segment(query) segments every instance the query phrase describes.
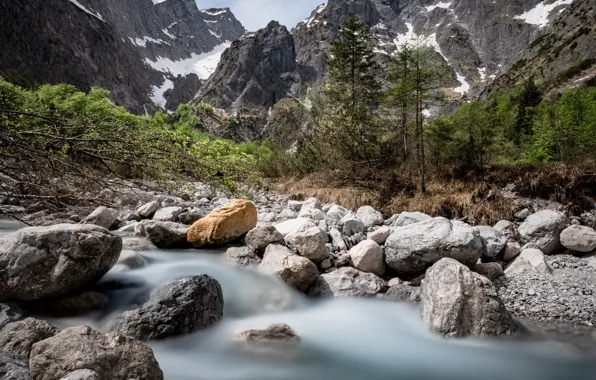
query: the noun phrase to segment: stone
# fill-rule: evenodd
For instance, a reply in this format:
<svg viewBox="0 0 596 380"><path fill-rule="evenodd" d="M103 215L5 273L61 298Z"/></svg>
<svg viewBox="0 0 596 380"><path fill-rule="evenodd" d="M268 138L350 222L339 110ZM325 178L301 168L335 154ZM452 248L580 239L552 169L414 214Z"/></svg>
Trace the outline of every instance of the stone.
<svg viewBox="0 0 596 380"><path fill-rule="evenodd" d="M303 218L295 218L297 219L292 219L281 222L274 225L277 230L285 237L285 236L298 230L302 228L306 225L311 226L316 226L311 219Z"/></svg>
<svg viewBox="0 0 596 380"><path fill-rule="evenodd" d="M153 354L151 348L129 336L113 333L103 334L87 326L81 326L64 329L54 336L34 344L31 353L29 361L31 377L36 380L54 380L67 376L76 370L91 369L97 373L101 379L120 380L140 379L147 380L163 380L163 374Z"/></svg>
<svg viewBox="0 0 596 380"><path fill-rule="evenodd" d="M0 303L0 330L7 324L18 320L25 314L19 305L11 303Z"/></svg>
<svg viewBox="0 0 596 380"><path fill-rule="evenodd" d="M506 220L502 220L495 224L493 228L498 231L508 239L508 241L518 241L520 238L516 225L512 222Z"/></svg>
<svg viewBox="0 0 596 380"><path fill-rule="evenodd" d="M272 324L261 330L243 330L235 335L235 339L240 342L261 343L296 343L300 342L300 337L286 324Z"/></svg>
<svg viewBox="0 0 596 380"><path fill-rule="evenodd" d="M281 222L287 221L288 220L297 218L298 214L294 211L288 208L284 208L278 215L277 214L276 221Z"/></svg>
<svg viewBox="0 0 596 380"><path fill-rule="evenodd" d="M521 210L514 214L515 219L523 222L527 217L531 215L531 211L527 208L526 208L522 210Z"/></svg>
<svg viewBox="0 0 596 380"><path fill-rule="evenodd" d="M303 207L300 212L298 216L298 217L311 219L315 221L320 221L324 220L326 216L324 212L320 210L315 208L311 208Z"/></svg>
<svg viewBox="0 0 596 380"><path fill-rule="evenodd" d="M350 211L343 207L333 204L329 209L326 214L326 219L333 225L334 225L338 224L341 219L347 214L350 212Z"/></svg>
<svg viewBox="0 0 596 380"><path fill-rule="evenodd" d="M420 297L421 291L420 287L417 287L401 283L402 284L397 284L391 285L386 293L378 296L384 299L395 301L406 302L413 302L415 303L420 302Z"/></svg>
<svg viewBox="0 0 596 380"><path fill-rule="evenodd" d="M110 229L118 217L119 213L117 210L112 209L101 206L97 208L80 223L87 224L93 224L102 227L106 229Z"/></svg>
<svg viewBox="0 0 596 380"><path fill-rule="evenodd" d="M387 284L389 287L393 287L392 286L401 284L404 282L400 279L401 278L395 277L393 278L387 282Z"/></svg>
<svg viewBox="0 0 596 380"><path fill-rule="evenodd" d="M363 222L355 217L353 213L349 213L344 216L337 225L341 228L341 231L344 235L349 237L359 233L364 233L365 228Z"/></svg>
<svg viewBox="0 0 596 380"><path fill-rule="evenodd" d="M184 211L179 215L178 216L178 222L187 225L191 225L193 224L207 215L208 213L204 210L200 208L191 208L185 211Z"/></svg>
<svg viewBox="0 0 596 380"><path fill-rule="evenodd" d="M301 209L309 208L313 209L322 210L322 205L320 201L317 198L311 197L309 198L308 198L304 201Z"/></svg>
<svg viewBox="0 0 596 380"><path fill-rule="evenodd" d="M491 227L487 226L477 226L476 228L478 232L483 245L483 256L490 258L494 258L498 256L500 252L504 249L506 245L508 240L502 233L495 229Z"/></svg>
<svg viewBox="0 0 596 380"><path fill-rule="evenodd" d="M16 360L5 354L0 351L0 379L5 380L31 380L30 374L25 361Z"/></svg>
<svg viewBox="0 0 596 380"><path fill-rule="evenodd" d="M288 285L304 293L316 280L319 274L316 266L313 262L306 258L296 254L284 246L274 244L267 247L261 263L259 267L263 272L277 276Z"/></svg>
<svg viewBox="0 0 596 380"><path fill-rule="evenodd" d="M135 233L138 233L150 240L155 246L162 249L183 248L188 246L187 241L187 236L188 226L182 224L171 222L143 221L138 224L135 229Z"/></svg>
<svg viewBox="0 0 596 380"><path fill-rule="evenodd" d="M353 267L363 272L373 273L378 276L382 276L385 271L385 265L383 249L375 242L371 240L365 240L350 249L348 253L350 256L350 262Z"/></svg>
<svg viewBox="0 0 596 380"><path fill-rule="evenodd" d="M330 273L321 274L309 292L310 296L333 297L347 297L374 296L379 293L383 292L387 290L387 283L379 277L371 273L366 273L350 267L342 267Z"/></svg>
<svg viewBox="0 0 596 380"><path fill-rule="evenodd" d="M246 245L250 248L262 254L265 250L270 244L278 244L284 242L284 236L273 226L266 226L264 227L257 227L249 231L245 237Z"/></svg>
<svg viewBox="0 0 596 380"><path fill-rule="evenodd" d="M482 275L486 277L490 280L493 281L500 277L504 275L504 272L502 267L499 263L495 262L491 262L487 263L477 263L474 268L474 272Z"/></svg>
<svg viewBox="0 0 596 380"><path fill-rule="evenodd" d="M586 226L572 225L563 230L560 236L561 244L566 248L575 252L588 253L596 250L596 230Z"/></svg>
<svg viewBox="0 0 596 380"><path fill-rule="evenodd" d="M277 215L273 212L269 212L267 213L259 213L258 216L258 220L259 222L268 223L272 223L276 221L277 219Z"/></svg>
<svg viewBox="0 0 596 380"><path fill-rule="evenodd" d="M32 347L36 343L51 337L55 335L58 331L55 327L45 321L32 318L28 318L18 322L14 322L7 325L0 331L0 349L13 358L20 361L28 362Z"/></svg>
<svg viewBox="0 0 596 380"><path fill-rule="evenodd" d="M401 227L420 222L427 221L432 219L432 217L426 214L419 212L402 212L393 223L391 226L396 227Z"/></svg>
<svg viewBox="0 0 596 380"><path fill-rule="evenodd" d="M184 210L182 207L172 206L158 209L153 215L152 220L160 222L178 222L178 217Z"/></svg>
<svg viewBox="0 0 596 380"><path fill-rule="evenodd" d="M380 245L383 245L386 241L390 234L391 234L392 230L389 226L383 226L367 234L367 239L375 242Z"/></svg>
<svg viewBox="0 0 596 380"><path fill-rule="evenodd" d="M503 257L503 261L508 262L509 262L517 257L521 252L521 246L518 242L514 241L509 241L505 246L505 248L502 253Z"/></svg>
<svg viewBox="0 0 596 380"><path fill-rule="evenodd" d="M289 209L295 212L299 212L302 208L304 203L303 201L296 201L290 200L287 205L288 209Z"/></svg>
<svg viewBox="0 0 596 380"><path fill-rule="evenodd" d="M481 256L483 252L483 246L477 230L462 222L449 220L441 217L396 228L385 242L385 251L386 263L392 268L396 270L397 274L413 277L424 273L427 269L442 258L453 258L467 266L473 267Z"/></svg>
<svg viewBox="0 0 596 380"><path fill-rule="evenodd" d="M145 267L147 264L146 260L140 255L136 252L131 250L122 250L118 259L117 264L121 264L126 266L130 269L136 269Z"/></svg>
<svg viewBox="0 0 596 380"><path fill-rule="evenodd" d="M225 259L227 263L233 266L240 267L255 266L261 263L261 259L255 251L247 247L232 247L227 249L225 255Z"/></svg>
<svg viewBox="0 0 596 380"><path fill-rule="evenodd" d="M136 211L139 216L144 219L148 219L152 218L155 213L159 208L160 207L159 202L155 201L154 201L147 203L139 207Z"/></svg>
<svg viewBox="0 0 596 380"><path fill-rule="evenodd" d="M158 250L157 246L148 239L144 237L123 237L123 242L122 249L136 252L141 251L147 251Z"/></svg>
<svg viewBox="0 0 596 380"><path fill-rule="evenodd" d="M551 274L553 270L547 262L544 253L538 249L533 248L523 249L519 256L506 267L505 272L505 276L513 276L525 273L534 273Z"/></svg>
<svg viewBox="0 0 596 380"><path fill-rule="evenodd" d="M421 287L421 295L420 312L423 321L431 331L446 337L487 337L505 335L509 335L518 330L518 326L506 309L498 295L495 287L490 280L483 276L473 272L466 266L453 259L443 258L432 266L427 272Z"/></svg>
<svg viewBox="0 0 596 380"><path fill-rule="evenodd" d="M556 211L548 210L543 210L527 217L518 229L522 243L533 243L545 254L549 255L554 253L562 247L560 241L560 235L567 225L568 221L564 214Z"/></svg>
<svg viewBox="0 0 596 380"><path fill-rule="evenodd" d="M138 308L124 312L117 317L112 326L113 331L144 341L157 340L179 335L192 333L212 326L222 318L224 301L221 286L215 279L206 275L201 275L182 278L172 282L153 292L148 301Z"/></svg>
<svg viewBox="0 0 596 380"><path fill-rule="evenodd" d="M60 380L101 380L101 379L98 373L94 371L86 369L80 369L82 370L78 370L74 371L67 375L61 378Z"/></svg>
<svg viewBox="0 0 596 380"><path fill-rule="evenodd" d="M317 264L321 262L328 257L328 252L326 246L328 239L328 234L315 226L305 225L297 231L287 235L284 239L288 247L294 249L302 256Z"/></svg>
<svg viewBox="0 0 596 380"><path fill-rule="evenodd" d="M335 228L332 228L329 233L329 235L331 238L332 244L335 251L347 251L347 246L345 241L344 240L343 236L340 231Z"/></svg>
<svg viewBox="0 0 596 380"><path fill-rule="evenodd" d="M229 203L222 208L211 212L208 216L195 222L188 230L187 237L188 242L197 248L203 247L207 245L222 245L232 241L240 237L256 227L258 219L257 210L254 204L248 200L238 199Z"/></svg>
<svg viewBox="0 0 596 380"><path fill-rule="evenodd" d="M0 239L0 273L0 300L28 301L59 297L82 290L96 282L107 273L116 262L122 247L122 238L112 234L102 227L85 224L80 225L60 224L47 227L27 227Z"/></svg>
<svg viewBox="0 0 596 380"><path fill-rule="evenodd" d="M366 229L375 226L383 224L384 219L381 213L370 206L363 206L358 209L356 213L356 218L362 221Z"/></svg>

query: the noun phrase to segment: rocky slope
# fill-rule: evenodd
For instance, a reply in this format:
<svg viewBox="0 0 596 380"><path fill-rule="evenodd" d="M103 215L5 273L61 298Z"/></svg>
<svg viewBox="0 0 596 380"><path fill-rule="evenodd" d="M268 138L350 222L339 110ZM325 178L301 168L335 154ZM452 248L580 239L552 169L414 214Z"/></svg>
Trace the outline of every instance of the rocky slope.
<svg viewBox="0 0 596 380"><path fill-rule="evenodd" d="M189 102L200 87L199 80L206 79L215 68L221 53L230 42L244 34L245 30L228 9L215 9L199 10L194 0L126 0L115 2L95 0L57 0L20 2L11 0L0 4L1 23L0 30L4 47L0 53L0 74L15 82L26 85L67 82L87 91L91 86L101 86L111 90L117 102L139 113L157 106L173 109L182 102Z"/></svg>

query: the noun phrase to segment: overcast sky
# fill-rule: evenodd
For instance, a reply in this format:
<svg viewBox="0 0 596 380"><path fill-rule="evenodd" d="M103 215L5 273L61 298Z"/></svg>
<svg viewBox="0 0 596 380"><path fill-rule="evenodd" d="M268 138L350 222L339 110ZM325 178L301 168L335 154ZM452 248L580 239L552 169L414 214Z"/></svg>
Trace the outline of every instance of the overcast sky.
<svg viewBox="0 0 596 380"><path fill-rule="evenodd" d="M198 8L223 7L229 7L237 18L245 27L248 31L254 31L267 25L271 20L275 20L285 25L290 29L305 18L309 17L311 12L319 5L327 1L325 0L197 0Z"/></svg>

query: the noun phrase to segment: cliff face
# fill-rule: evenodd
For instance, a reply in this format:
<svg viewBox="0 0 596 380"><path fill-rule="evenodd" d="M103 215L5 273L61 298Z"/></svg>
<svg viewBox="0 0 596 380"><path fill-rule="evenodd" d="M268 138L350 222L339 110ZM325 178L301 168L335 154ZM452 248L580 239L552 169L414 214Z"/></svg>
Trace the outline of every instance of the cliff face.
<svg viewBox="0 0 596 380"><path fill-rule="evenodd" d="M92 86L100 86L109 89L118 103L138 113L161 106L173 110L182 102L189 102L201 86L197 78L206 79L214 70L220 54L230 42L244 34L245 30L228 9L215 9L199 10L193 0L171 0L155 3L151 0L125 0L115 1L93 0L7 0L0 4L0 34L3 44L0 54L0 74L19 84L32 85L39 83L70 83L85 91Z"/></svg>

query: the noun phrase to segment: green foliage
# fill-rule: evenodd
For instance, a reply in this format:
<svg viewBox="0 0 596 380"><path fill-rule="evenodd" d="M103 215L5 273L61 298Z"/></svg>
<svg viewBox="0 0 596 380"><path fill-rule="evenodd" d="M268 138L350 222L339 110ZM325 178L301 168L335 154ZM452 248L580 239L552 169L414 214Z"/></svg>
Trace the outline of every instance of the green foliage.
<svg viewBox="0 0 596 380"><path fill-rule="evenodd" d="M199 109L204 112L210 115L211 115L214 113L214 109L211 105L204 103L200 103L198 106Z"/></svg>

